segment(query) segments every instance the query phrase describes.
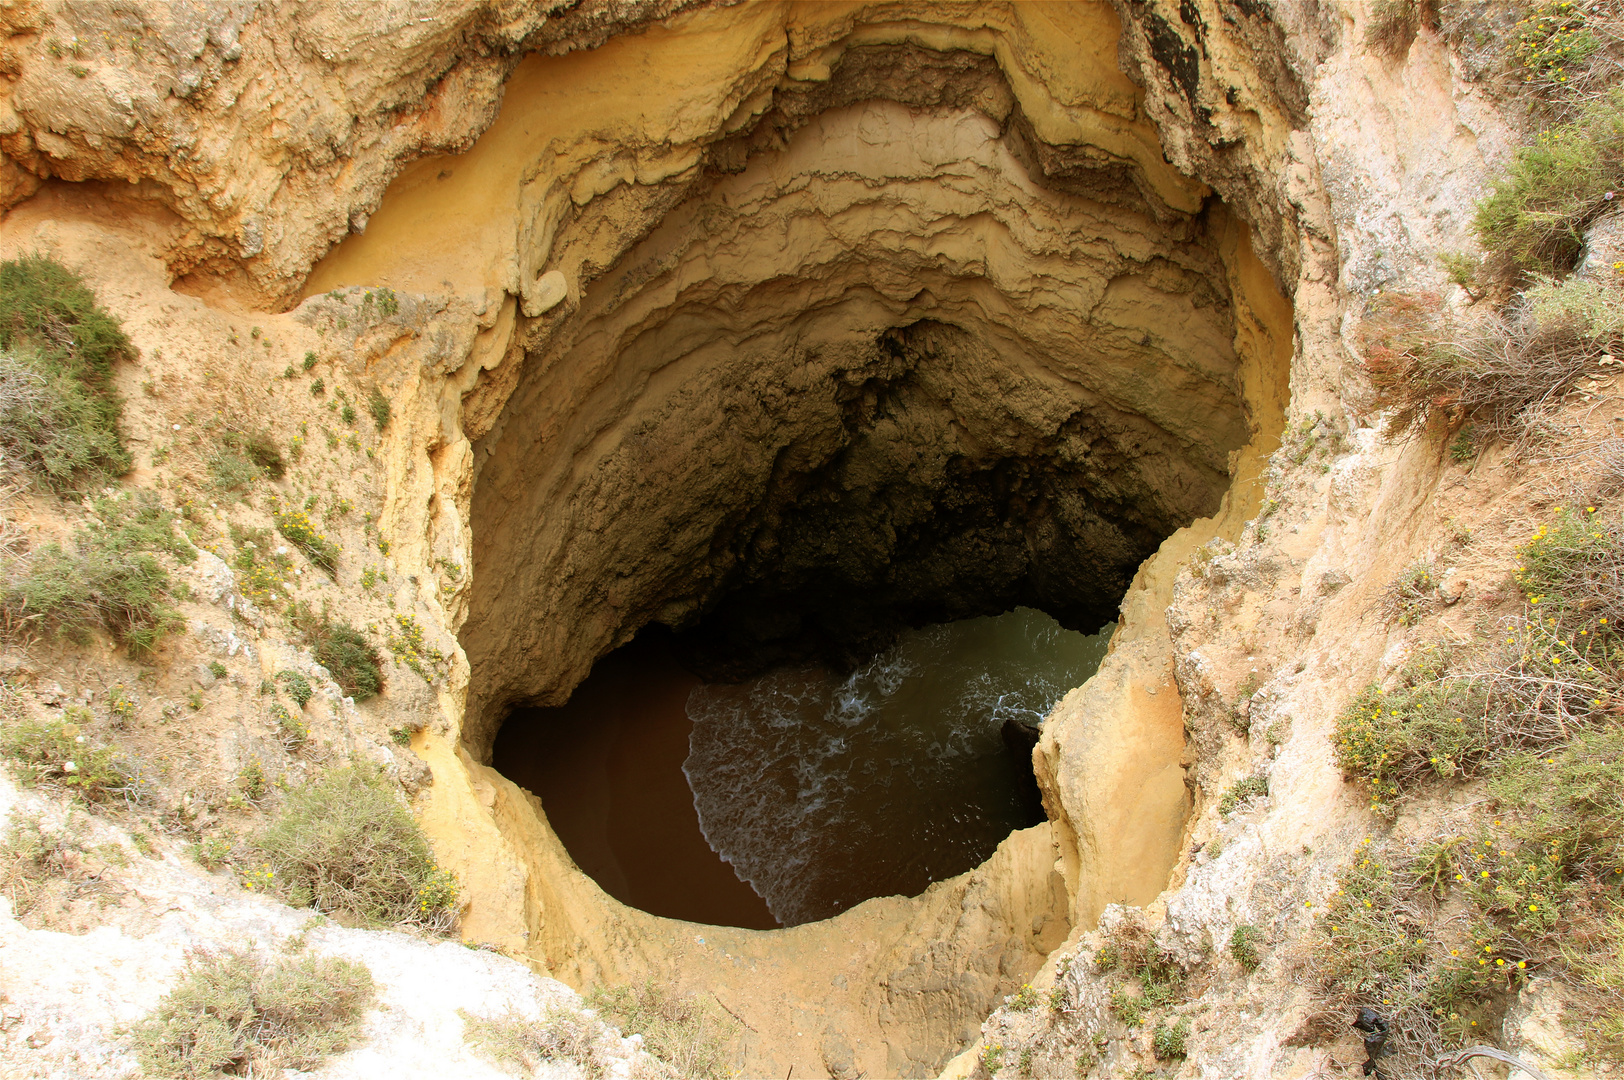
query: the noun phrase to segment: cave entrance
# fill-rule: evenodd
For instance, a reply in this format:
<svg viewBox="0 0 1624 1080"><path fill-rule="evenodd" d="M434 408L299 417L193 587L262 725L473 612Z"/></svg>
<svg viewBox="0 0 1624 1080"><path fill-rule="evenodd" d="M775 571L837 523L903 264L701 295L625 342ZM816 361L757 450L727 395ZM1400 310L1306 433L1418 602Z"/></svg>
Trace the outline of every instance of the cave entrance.
<svg viewBox="0 0 1624 1080"><path fill-rule="evenodd" d="M1030 757L1041 723L1058 698L1090 677L1105 653L1112 625L1092 635L1067 630L1039 611L1025 609L904 632L892 646L849 671L808 663L780 666L740 682L707 682L680 665L670 632L654 627L600 661L562 707L516 709L508 715L493 745L493 766L539 797L549 821L578 866L618 900L653 914L703 923L769 929L831 917L873 896L912 894L983 863L1008 833L1045 820Z"/></svg>

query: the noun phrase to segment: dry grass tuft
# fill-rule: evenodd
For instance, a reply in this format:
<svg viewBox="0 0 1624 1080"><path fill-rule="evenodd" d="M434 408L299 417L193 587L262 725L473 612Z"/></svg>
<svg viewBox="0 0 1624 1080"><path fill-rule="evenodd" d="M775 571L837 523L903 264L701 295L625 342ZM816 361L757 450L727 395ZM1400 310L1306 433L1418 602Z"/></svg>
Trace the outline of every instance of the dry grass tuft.
<svg viewBox="0 0 1624 1080"><path fill-rule="evenodd" d="M152 1076L198 1078L220 1075L277 1076L285 1069L309 1070L348 1048L360 1034L361 1022L375 995L372 978L366 967L343 959L315 956L269 961L250 950L215 952L200 950L191 953L181 981L134 1033L142 1067Z"/></svg>
<svg viewBox="0 0 1624 1080"><path fill-rule="evenodd" d="M741 1048L742 1025L709 998L680 996L652 980L639 986L596 987L587 997L587 1004L627 1035L642 1034L646 1051L675 1069L679 1075L704 1080L718 1080L735 1075Z"/></svg>

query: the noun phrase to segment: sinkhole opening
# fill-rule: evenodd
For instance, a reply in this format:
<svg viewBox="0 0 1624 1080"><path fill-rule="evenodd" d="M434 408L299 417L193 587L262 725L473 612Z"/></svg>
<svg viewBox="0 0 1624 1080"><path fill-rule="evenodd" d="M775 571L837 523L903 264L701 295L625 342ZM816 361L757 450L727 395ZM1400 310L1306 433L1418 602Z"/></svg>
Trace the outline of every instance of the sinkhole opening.
<svg viewBox="0 0 1624 1080"><path fill-rule="evenodd" d="M1257 437L1267 343L1290 338L1289 309L1279 304L1239 222L1212 192L1139 145L1155 135L1142 116L1058 147L1027 119L995 61L907 49L848 55L814 96L781 88L755 125L713 146L689 183L654 194L626 184L572 208L534 269L557 264L571 285L568 300L510 299L491 332L512 334L514 358L483 372L463 403L474 472L468 522L438 509L431 542L452 552L467 528L474 568L460 637L471 668L463 745L531 793L577 865L622 902L659 915L763 929L831 917L872 896L911 895L982 862L1007 834L1043 819L1030 764L1036 718L1090 675L1135 573L1173 532L1218 511L1248 444Z"/></svg>
<svg viewBox="0 0 1624 1080"><path fill-rule="evenodd" d="M911 895L983 863L1010 832L1045 820L1030 758L1044 718L1058 700L1098 668L1114 625L1089 634L1068 630L1039 611L1022 607L1010 612L906 631L890 647L847 671L812 662L782 665L737 682L706 681L681 664L671 633L656 627L602 659L562 707L516 709L507 716L492 748L495 768L539 797L549 821L577 865L617 900L650 913L704 923L768 929L830 918L873 896Z"/></svg>

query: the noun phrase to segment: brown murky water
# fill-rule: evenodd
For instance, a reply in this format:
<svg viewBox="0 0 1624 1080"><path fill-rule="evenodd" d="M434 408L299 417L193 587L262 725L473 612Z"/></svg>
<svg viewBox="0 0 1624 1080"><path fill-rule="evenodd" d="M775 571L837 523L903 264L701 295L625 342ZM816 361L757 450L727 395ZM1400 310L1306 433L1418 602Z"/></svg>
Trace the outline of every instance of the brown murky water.
<svg viewBox="0 0 1624 1080"><path fill-rule="evenodd" d="M910 631L890 650L847 675L815 667L784 667L739 684L705 684L675 663L666 638L650 633L600 661L564 707L512 711L494 743L495 767L540 798L549 820L580 868L620 901L654 914L706 923L764 929L827 918L873 896L919 894L930 884L980 865L1010 832L1042 821L1026 747L1005 742L1005 723L1038 723L1063 693L1089 678L1103 657L1113 626L1091 635L1068 631L1037 611L1018 609L1008 614Z"/></svg>
<svg viewBox="0 0 1624 1080"><path fill-rule="evenodd" d="M602 659L563 707L515 709L499 732L494 749L495 765L506 777L540 797L548 819L579 867L617 900L652 914L713 924L768 929L779 926L762 899L712 850L702 834L682 764L688 756L692 724L685 711L688 697L701 681L676 664L663 637L649 633Z"/></svg>

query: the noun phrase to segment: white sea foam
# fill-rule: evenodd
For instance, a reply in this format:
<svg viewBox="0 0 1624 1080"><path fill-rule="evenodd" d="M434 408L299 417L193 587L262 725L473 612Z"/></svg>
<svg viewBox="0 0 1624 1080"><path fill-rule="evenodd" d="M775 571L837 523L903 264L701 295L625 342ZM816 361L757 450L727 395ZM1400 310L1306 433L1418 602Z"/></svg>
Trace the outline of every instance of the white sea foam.
<svg viewBox="0 0 1624 1080"><path fill-rule="evenodd" d="M1038 723L1060 696L1094 672L1109 636L1070 633L1036 611L1021 609L1003 616L935 627L905 635L896 647L843 678L817 668L783 668L741 685L700 687L691 696L687 708L694 725L685 770L706 841L764 898L775 917L787 926L829 916L869 896L917 892L930 882L979 864L1008 831L1026 822L1015 766L1004 749L999 728L1011 716Z"/></svg>

